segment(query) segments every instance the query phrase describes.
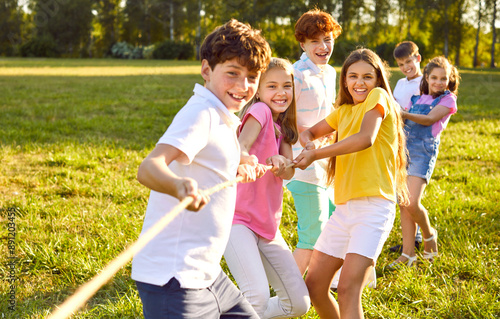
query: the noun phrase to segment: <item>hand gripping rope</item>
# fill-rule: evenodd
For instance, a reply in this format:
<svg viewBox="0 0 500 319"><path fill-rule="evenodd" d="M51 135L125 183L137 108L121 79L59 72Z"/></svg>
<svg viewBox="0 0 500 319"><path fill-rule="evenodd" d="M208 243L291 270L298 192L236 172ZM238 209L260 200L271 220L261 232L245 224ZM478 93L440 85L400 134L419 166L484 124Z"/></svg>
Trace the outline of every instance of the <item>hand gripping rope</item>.
<svg viewBox="0 0 500 319"><path fill-rule="evenodd" d="M181 212L194 200L189 196L180 201L174 208L155 224L136 241L109 263L102 271L87 282L78 288L76 292L57 308L47 319L62 319L67 318L84 305L89 298L91 297L124 266L152 239L158 234ZM240 176L232 180L221 183L205 191L205 194L210 195L239 182L243 181L243 177ZM273 166L264 166L269 170ZM289 164L286 168L293 166L295 164Z"/></svg>

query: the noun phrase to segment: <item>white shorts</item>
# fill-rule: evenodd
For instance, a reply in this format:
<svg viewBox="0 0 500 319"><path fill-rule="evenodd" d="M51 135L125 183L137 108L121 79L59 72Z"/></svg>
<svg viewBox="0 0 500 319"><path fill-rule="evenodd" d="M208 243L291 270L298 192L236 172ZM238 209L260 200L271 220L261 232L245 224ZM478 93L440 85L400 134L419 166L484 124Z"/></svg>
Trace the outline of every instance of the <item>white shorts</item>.
<svg viewBox="0 0 500 319"><path fill-rule="evenodd" d="M396 208L395 203L384 198L375 197L363 197L350 200L346 203L337 206L318 239L314 248L319 251L328 255L341 259L345 259L346 254L353 253L361 255L376 261L382 250L384 244L389 235L394 223Z"/></svg>

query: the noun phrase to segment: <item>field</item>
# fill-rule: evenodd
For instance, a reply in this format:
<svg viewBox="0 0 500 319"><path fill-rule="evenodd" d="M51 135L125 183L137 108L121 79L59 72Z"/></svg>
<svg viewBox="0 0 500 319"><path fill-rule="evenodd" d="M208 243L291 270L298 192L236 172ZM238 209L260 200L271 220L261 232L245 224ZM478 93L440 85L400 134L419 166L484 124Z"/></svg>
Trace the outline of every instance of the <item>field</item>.
<svg viewBox="0 0 500 319"><path fill-rule="evenodd" d="M135 180L137 168L167 127L178 110L190 96L195 82L202 83L198 63L164 61L13 59L0 59L0 287L0 318L44 318L82 284L90 279L139 236L149 191ZM452 119L442 138L439 160L432 180L426 191L424 202L439 233L440 256L435 263L388 273L384 267L398 256L388 251L389 247L400 242L399 218L377 264L378 288L364 290L363 301L366 318L500 318L500 280L497 274L500 266L500 105L500 71L461 69L462 83L459 90L459 112ZM142 318L141 304L130 274L130 263L93 297L74 318ZM294 208L291 197L285 194L285 209L281 230L291 246L296 244ZM392 85L403 75L393 68ZM304 318L317 318L313 308Z"/></svg>

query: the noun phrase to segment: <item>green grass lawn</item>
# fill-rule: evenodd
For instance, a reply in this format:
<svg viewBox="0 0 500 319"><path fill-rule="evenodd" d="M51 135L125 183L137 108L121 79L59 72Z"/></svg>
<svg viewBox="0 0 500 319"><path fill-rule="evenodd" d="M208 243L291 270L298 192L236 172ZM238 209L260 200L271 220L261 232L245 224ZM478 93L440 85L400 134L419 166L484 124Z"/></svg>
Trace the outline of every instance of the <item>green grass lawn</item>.
<svg viewBox="0 0 500 319"><path fill-rule="evenodd" d="M0 239L0 318L43 318L137 238L141 228L149 191L135 180L138 165L154 146L178 110L190 97L195 82L202 83L197 62L105 60L0 59ZM439 233L440 255L436 262L394 272L386 272L383 267L398 256L387 249L400 241L399 218L377 264L378 288L364 290L363 301L366 318L500 318L500 280L497 274L500 263L500 112L496 109L500 103L500 72L488 70L461 70L462 83L459 89L458 111L443 134L439 158L433 178L426 191L424 202ZM93 297L74 318L142 318L141 304L130 274L130 263ZM281 230L291 246L296 244L296 218L291 198L286 192ZM8 278L15 279L15 311L9 311L9 299L13 296ZM16 234L15 245L8 245L14 227ZM402 74L394 68L393 85ZM313 308L304 318L317 318Z"/></svg>

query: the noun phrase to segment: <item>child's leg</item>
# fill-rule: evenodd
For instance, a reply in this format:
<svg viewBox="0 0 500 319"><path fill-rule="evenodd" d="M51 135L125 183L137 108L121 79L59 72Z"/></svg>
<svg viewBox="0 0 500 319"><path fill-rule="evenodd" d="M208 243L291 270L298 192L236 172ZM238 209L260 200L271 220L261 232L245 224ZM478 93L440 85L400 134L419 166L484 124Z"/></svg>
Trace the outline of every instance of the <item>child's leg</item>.
<svg viewBox="0 0 500 319"><path fill-rule="evenodd" d="M344 260L333 257L314 249L306 278L306 283L311 299L313 305L320 318L324 319L327 318L340 318L339 306L330 292L331 283L334 275L340 268Z"/></svg>
<svg viewBox="0 0 500 319"><path fill-rule="evenodd" d="M423 238L430 238L435 234L435 230L431 226L427 211L425 207L421 204L421 200L423 196L424 191L427 184L425 180L419 177L412 176L408 176L408 186L410 197L410 204L404 209L409 215L413 221L420 226L422 232ZM437 241L430 241L428 242L424 242L424 251L433 251L437 252Z"/></svg>
<svg viewBox="0 0 500 319"><path fill-rule="evenodd" d="M287 186L291 193L294 200L298 221L297 229L299 241L293 255L301 273L304 274L307 270L315 243L320 233L335 207L333 204L333 196L329 189L316 185L299 181L292 181Z"/></svg>
<svg viewBox="0 0 500 319"><path fill-rule="evenodd" d="M406 207L400 206L401 226L403 241L403 248L402 253L403 253L411 257L415 256L415 244L414 244L417 225L411 216L409 212ZM397 261L406 262L408 258L401 256Z"/></svg>
<svg viewBox="0 0 500 319"><path fill-rule="evenodd" d="M288 247L278 230L275 239L269 241L262 238L259 242L259 248L266 273L268 279L270 284L276 293L276 296L270 299L266 310L262 318L283 318L298 317L306 313L310 305L310 300L307 288L302 276Z"/></svg>
<svg viewBox="0 0 500 319"><path fill-rule="evenodd" d="M293 253L293 256L296 263L299 268L299 270L303 275L307 271L313 251L312 249L306 249L296 248Z"/></svg>
<svg viewBox="0 0 500 319"><path fill-rule="evenodd" d="M238 289L224 273L222 272L217 281L212 285L211 290L214 295L217 299L217 303L220 310L220 318L229 319L258 319L260 318L255 311L250 303L246 299Z"/></svg>
<svg viewBox="0 0 500 319"><path fill-rule="evenodd" d="M258 238L255 233L245 226L236 224L232 227L229 241L224 254L225 259L231 273L235 279L241 292L254 308L258 315L262 317L267 308L268 302L270 295L269 286L264 268L258 247Z"/></svg>
<svg viewBox="0 0 500 319"><path fill-rule="evenodd" d="M361 297L364 285L371 273L374 265L374 261L366 257L352 253L347 254L344 262L343 269L341 273L337 290L340 313L341 318L364 318L361 301Z"/></svg>

